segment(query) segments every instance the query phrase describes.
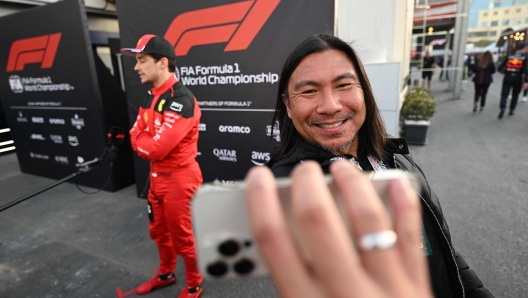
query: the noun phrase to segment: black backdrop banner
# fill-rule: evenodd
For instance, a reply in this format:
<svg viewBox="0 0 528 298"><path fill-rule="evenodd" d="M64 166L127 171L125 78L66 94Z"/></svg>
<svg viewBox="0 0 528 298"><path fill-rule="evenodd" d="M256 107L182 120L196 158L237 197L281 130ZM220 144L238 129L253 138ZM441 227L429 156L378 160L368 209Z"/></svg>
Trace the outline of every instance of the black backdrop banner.
<svg viewBox="0 0 528 298"><path fill-rule="evenodd" d="M117 2L121 42L122 47L134 47L143 34L156 34L164 37L175 46L177 76L195 95L202 110L200 129L198 161L201 167L205 182L230 184L243 178L250 167L263 164L269 160L271 150L278 140L278 127L271 123L281 68L288 54L296 44L311 35L318 33L332 33L334 24L334 1L320 0L309 1L275 0L228 1L222 0L189 0L185 1L159 0L154 3L130 0ZM141 85L137 74L133 69L136 59L124 58L127 97L129 102L131 120L136 118L139 105L150 86ZM138 196L142 194L148 179L148 163L135 157Z"/></svg>
<svg viewBox="0 0 528 298"><path fill-rule="evenodd" d="M55 179L59 179L77 171L77 165L100 156L105 148L105 131L102 113L101 99L97 82L93 55L88 33L86 14L82 0L68 0L26 10L0 18L0 65L0 97L12 133L21 170L26 173L34 174ZM108 164L79 177L79 184L98 188L102 187L109 177L110 171Z"/></svg>

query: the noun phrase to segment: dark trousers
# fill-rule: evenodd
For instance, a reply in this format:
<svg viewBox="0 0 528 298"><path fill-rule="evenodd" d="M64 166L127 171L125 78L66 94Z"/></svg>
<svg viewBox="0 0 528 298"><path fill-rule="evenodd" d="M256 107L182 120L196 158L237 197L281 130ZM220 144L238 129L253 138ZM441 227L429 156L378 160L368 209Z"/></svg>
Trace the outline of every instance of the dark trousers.
<svg viewBox="0 0 528 298"><path fill-rule="evenodd" d="M478 83L474 83L475 89L474 103L477 104L479 101L479 97L480 99L480 105L482 108L485 107L486 101L486 97L490 83L484 83L482 84Z"/></svg>
<svg viewBox="0 0 528 298"><path fill-rule="evenodd" d="M511 111L515 110L518 101L518 97L522 88L522 81L518 80L519 81L505 80L504 79L502 86L501 92L501 96L500 109L506 109L508 96L510 92L510 88L512 91L512 98L510 104L510 109Z"/></svg>

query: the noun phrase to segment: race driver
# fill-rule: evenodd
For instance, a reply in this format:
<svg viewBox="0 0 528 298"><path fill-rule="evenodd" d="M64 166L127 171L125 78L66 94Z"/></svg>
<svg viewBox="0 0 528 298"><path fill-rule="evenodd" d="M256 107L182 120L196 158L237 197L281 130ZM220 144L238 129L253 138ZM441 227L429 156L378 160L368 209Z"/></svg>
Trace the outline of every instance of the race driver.
<svg viewBox="0 0 528 298"><path fill-rule="evenodd" d="M150 235L158 247L160 259L160 265L157 275L152 279L140 285L135 291L140 295L175 283L175 272L177 255L181 255L184 261L186 270L186 286L180 294L179 298L198 298L202 291L201 283L203 279L197 268L195 241L192 228L190 204L193 194L203 181L201 171L196 159L197 153L198 127L201 115L201 111L195 97L175 76L175 52L170 43L163 38L152 34L148 34L141 37L135 48L124 48L120 50L124 55L135 56L137 62L134 68L138 73L142 84L153 84L140 108L136 121L130 132L132 147L141 158L150 161L150 187L148 197L149 225Z"/></svg>

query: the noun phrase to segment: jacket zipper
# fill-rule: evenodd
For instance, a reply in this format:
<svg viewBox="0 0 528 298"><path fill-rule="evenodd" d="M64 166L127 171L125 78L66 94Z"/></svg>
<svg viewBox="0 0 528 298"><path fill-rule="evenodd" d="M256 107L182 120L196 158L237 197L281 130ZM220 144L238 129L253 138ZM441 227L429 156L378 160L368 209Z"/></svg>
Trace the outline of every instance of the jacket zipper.
<svg viewBox="0 0 528 298"><path fill-rule="evenodd" d="M421 199L427 207L434 218L447 244L450 249L450 253L454 264L456 269L458 279L461 286L462 292L462 297L464 298L465 296L465 292L456 260L453 254L453 249L450 244L443 230L441 225L438 220L436 216L427 202L421 195L420 193L417 193ZM404 169L408 172L410 171L404 167L399 163L396 160L395 156L393 156L394 160L394 164L400 169Z"/></svg>

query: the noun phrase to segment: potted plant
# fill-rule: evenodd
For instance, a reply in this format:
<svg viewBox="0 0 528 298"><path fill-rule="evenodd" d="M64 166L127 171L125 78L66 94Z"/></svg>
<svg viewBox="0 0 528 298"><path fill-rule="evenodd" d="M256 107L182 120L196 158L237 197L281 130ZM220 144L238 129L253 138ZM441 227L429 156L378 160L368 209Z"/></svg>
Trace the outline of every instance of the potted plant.
<svg viewBox="0 0 528 298"><path fill-rule="evenodd" d="M433 117L436 111L436 104L430 91L416 85L405 97L401 111L401 116L403 120L403 132L408 144L421 145L425 145L427 132L430 123L429 119Z"/></svg>

